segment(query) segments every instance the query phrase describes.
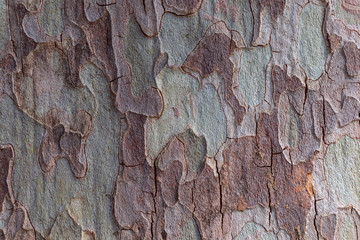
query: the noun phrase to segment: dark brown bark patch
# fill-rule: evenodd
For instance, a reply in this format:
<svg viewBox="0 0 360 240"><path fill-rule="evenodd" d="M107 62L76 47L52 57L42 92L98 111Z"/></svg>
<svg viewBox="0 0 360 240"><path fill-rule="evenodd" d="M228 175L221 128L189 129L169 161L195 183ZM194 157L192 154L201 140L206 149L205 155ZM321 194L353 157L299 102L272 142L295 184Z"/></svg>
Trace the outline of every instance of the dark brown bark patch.
<svg viewBox="0 0 360 240"><path fill-rule="evenodd" d="M11 175L12 167L14 159L14 151L11 145L1 145L0 148L0 212L2 212L3 208L3 203L6 196L10 199L11 197L11 191L8 180L11 180Z"/></svg>

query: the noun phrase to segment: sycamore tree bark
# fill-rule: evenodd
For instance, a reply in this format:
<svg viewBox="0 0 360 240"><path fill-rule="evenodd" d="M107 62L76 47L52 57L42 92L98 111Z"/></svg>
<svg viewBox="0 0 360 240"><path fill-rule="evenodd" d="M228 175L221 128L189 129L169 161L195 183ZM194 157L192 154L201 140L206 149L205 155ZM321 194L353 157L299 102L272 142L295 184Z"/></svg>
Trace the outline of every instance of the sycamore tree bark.
<svg viewBox="0 0 360 240"><path fill-rule="evenodd" d="M0 239L11 240L178 239L328 239L359 239L360 235L360 32L360 3L354 0L15 0L0 0Z"/></svg>

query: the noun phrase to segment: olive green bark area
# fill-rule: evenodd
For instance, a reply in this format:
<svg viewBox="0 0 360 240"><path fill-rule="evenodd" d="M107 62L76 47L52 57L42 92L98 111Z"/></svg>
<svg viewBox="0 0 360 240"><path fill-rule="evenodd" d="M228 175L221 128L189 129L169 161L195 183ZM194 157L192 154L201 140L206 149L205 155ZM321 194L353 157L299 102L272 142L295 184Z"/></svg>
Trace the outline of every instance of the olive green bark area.
<svg viewBox="0 0 360 240"><path fill-rule="evenodd" d="M298 38L296 42L296 53L301 66L303 67L306 73L307 77L314 80L318 79L322 74L324 70L327 51L324 36L323 38L322 29L323 21L325 12L324 7L309 3L303 10L300 16L299 27L298 25L299 33Z"/></svg>
<svg viewBox="0 0 360 240"><path fill-rule="evenodd" d="M186 159L189 167L192 171L196 172L200 170L202 168L207 151L206 140L204 136L196 136L192 129L188 129L187 131L178 135L178 137L185 145L185 149Z"/></svg>
<svg viewBox="0 0 360 240"><path fill-rule="evenodd" d="M328 149L324 160L325 170L327 181L331 188L335 193L339 199L340 203L346 206L355 206L358 210L360 207L360 191L359 193L360 179L359 174L360 170L360 166L358 162L360 158L360 141L356 139L353 139L347 136L345 136L335 143L330 145Z"/></svg>
<svg viewBox="0 0 360 240"><path fill-rule="evenodd" d="M160 55L160 45L158 37L147 38L141 31L140 27L138 25L132 16L129 20L125 37L125 55L128 62L130 63L132 71L132 89L135 96L139 96L143 94L147 88L151 87L156 85L154 68L157 61Z"/></svg>
<svg viewBox="0 0 360 240"><path fill-rule="evenodd" d="M162 52L167 52L169 56L169 60L168 62L169 66L180 66L185 60L188 55L195 47L205 32L207 27L210 25L209 21L201 18L198 13L192 15L188 17L177 16L173 14L169 13L165 13L162 20L161 32L160 32L159 36L161 44L161 48Z"/></svg>
<svg viewBox="0 0 360 240"><path fill-rule="evenodd" d="M255 106L259 104L263 101L265 92L265 82L266 76L265 74L267 65L271 57L271 50L269 45L265 47L258 47L246 49L242 50L241 61L239 78L240 86L241 90L248 104L252 106Z"/></svg>
<svg viewBox="0 0 360 240"><path fill-rule="evenodd" d="M64 27L64 6L64 0L44 0L43 8L40 13L39 16L39 24L42 30L43 31L47 34L54 37L60 34L62 31Z"/></svg>
<svg viewBox="0 0 360 240"><path fill-rule="evenodd" d="M78 225L76 223L70 216L66 210L60 214L57 218L55 223L52 228L49 237L51 239L56 239L60 237L60 236L64 239L81 239L81 227Z"/></svg>
<svg viewBox="0 0 360 240"><path fill-rule="evenodd" d="M264 228L264 227L253 222L250 222L246 224L239 235L234 239L237 240L241 240L251 238L265 240L277 240L277 238L275 234L271 232L267 232Z"/></svg>
<svg viewBox="0 0 360 240"><path fill-rule="evenodd" d="M287 137L288 143L291 148L295 148L297 147L299 142L300 128L300 123L299 116L296 112L294 108L289 103L289 107L287 113L286 129L285 132Z"/></svg>
<svg viewBox="0 0 360 240"><path fill-rule="evenodd" d="M10 34L9 29L8 18L7 9L6 0L0 0L0 51L2 51L7 44L10 39Z"/></svg>
<svg viewBox="0 0 360 240"><path fill-rule="evenodd" d="M214 1L204 0L198 12L185 17L176 15L169 13L165 13L162 19L161 30L159 35L159 39L161 44L161 51L166 52L169 56L169 66L180 66L189 54L197 45L209 27L216 22L222 21L225 22L229 29L237 31L242 35L248 47L252 46L251 45L253 29L253 19L249 3L249 1L237 0L228 0Z"/></svg>
<svg viewBox="0 0 360 240"><path fill-rule="evenodd" d="M219 148L226 138L226 121L224 112L222 108L219 96L213 85L207 84L200 90L198 81L190 75L182 73L180 69L176 68L171 69L167 67L156 77L157 85L164 97L164 110L160 118L153 123L150 128L147 140L147 149L151 157L155 158L171 138L184 131L188 128L192 128L194 132L205 137L207 145L207 155L214 156Z"/></svg>
<svg viewBox="0 0 360 240"><path fill-rule="evenodd" d="M188 239L195 240L199 240L201 239L201 235L200 234L196 223L194 219L192 217L182 228L180 237L177 238L177 240L190 240Z"/></svg>
<svg viewBox="0 0 360 240"><path fill-rule="evenodd" d="M357 228L351 215L347 214L344 218L340 224L340 229L338 235L338 237L340 237L344 239L357 239Z"/></svg>

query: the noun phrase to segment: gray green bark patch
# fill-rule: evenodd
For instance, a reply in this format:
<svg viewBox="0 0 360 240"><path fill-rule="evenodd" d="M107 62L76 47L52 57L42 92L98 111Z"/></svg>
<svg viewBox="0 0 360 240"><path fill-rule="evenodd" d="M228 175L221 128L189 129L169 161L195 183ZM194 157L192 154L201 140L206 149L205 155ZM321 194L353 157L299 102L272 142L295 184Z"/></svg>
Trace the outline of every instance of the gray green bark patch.
<svg viewBox="0 0 360 240"><path fill-rule="evenodd" d="M296 148L297 147L299 142L300 129L299 125L300 127L299 117L294 108L289 103L289 107L287 113L286 130L286 134L289 146L292 148Z"/></svg>
<svg viewBox="0 0 360 240"><path fill-rule="evenodd" d="M208 155L214 156L226 137L226 121L224 113L222 109L219 97L214 87L209 84L205 85L203 89L199 88L198 81L190 75L182 73L179 69L175 69L165 68L156 78L157 85L163 94L164 100L164 110L161 117L151 126L147 140L149 152L151 157L155 157L172 137L190 127L192 127L196 133L205 137L207 144Z"/></svg>
<svg viewBox="0 0 360 240"><path fill-rule="evenodd" d="M0 0L0 51L2 51L7 44L10 39L10 35L8 22L8 18L7 9L6 0Z"/></svg>
<svg viewBox="0 0 360 240"><path fill-rule="evenodd" d="M360 209L360 193L359 189L360 181L359 175L360 169L360 165L358 164L358 160L360 157L360 141L356 139L353 139L347 136L345 136L336 143L330 145L328 149L324 160L325 162L325 171L328 182L332 189L336 194L340 201L344 205L352 205Z"/></svg>
<svg viewBox="0 0 360 240"><path fill-rule="evenodd" d="M242 52L239 78L240 86L242 92L248 104L255 106L259 104L263 101L265 92L265 80L266 76L265 73L267 65L271 57L271 52L270 45L266 47L257 47L248 49L244 49Z"/></svg>
<svg viewBox="0 0 360 240"><path fill-rule="evenodd" d="M39 19L39 24L42 30L47 34L51 36L56 36L61 33L64 27L64 22L63 18L64 10L64 1L62 0L45 0L44 2L42 11L40 12Z"/></svg>
<svg viewBox="0 0 360 240"><path fill-rule="evenodd" d="M299 33L298 38L296 42L296 50L297 56L301 66L303 67L308 77L314 80L318 79L324 71L326 56L327 51L325 41L322 32L322 28L324 16L324 8L316 5L310 2L304 9L300 16L299 29Z"/></svg>
<svg viewBox="0 0 360 240"><path fill-rule="evenodd" d="M155 75L154 70L155 64L160 55L160 46L159 42L158 37L148 38L141 32L140 28L133 18L130 18L127 28L127 32L125 36L125 53L127 61L129 62L132 68L132 86L133 92L135 96L139 96L143 94L147 88L151 87L156 85L155 80Z"/></svg>
<svg viewBox="0 0 360 240"><path fill-rule="evenodd" d="M188 129L187 131L178 135L178 137L185 145L186 160L190 169L191 170L196 172L200 170L203 165L206 156L207 150L206 144L206 140L204 136L196 136L192 129Z"/></svg>

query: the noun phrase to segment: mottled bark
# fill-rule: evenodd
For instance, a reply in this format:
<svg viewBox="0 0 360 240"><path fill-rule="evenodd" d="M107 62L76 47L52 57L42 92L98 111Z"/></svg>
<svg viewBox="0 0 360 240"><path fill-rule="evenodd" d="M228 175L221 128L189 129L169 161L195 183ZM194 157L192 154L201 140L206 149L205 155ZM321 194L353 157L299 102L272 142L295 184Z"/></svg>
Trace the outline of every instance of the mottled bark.
<svg viewBox="0 0 360 240"><path fill-rule="evenodd" d="M0 0L0 239L12 240L71 239L285 239L360 239L360 168L358 163L360 156L360 3L354 0L31 0Z"/></svg>

